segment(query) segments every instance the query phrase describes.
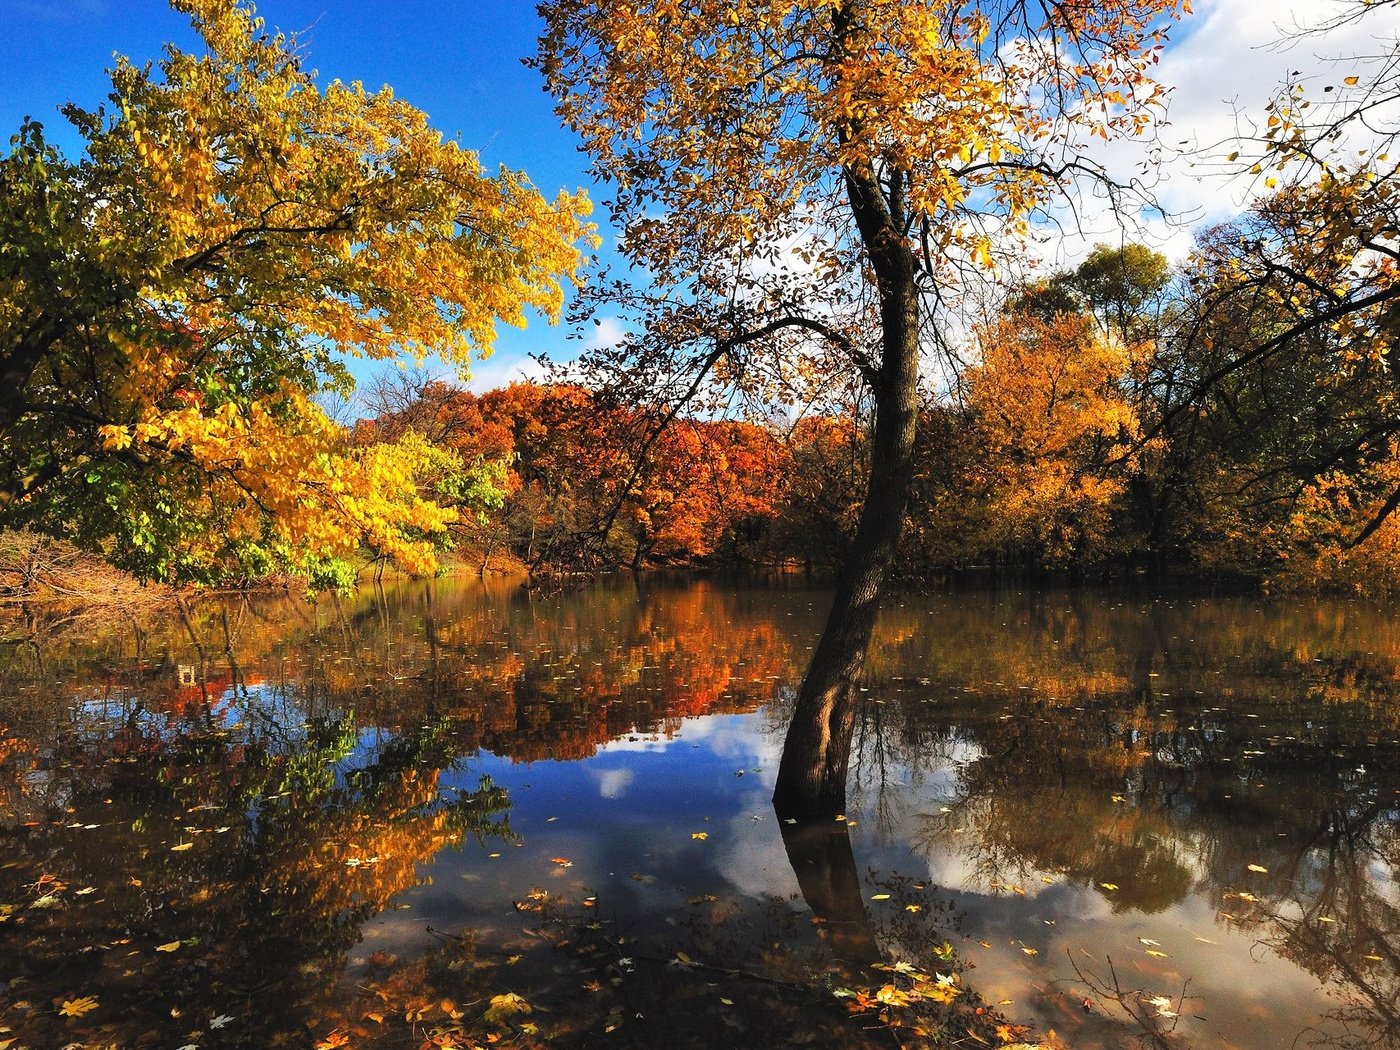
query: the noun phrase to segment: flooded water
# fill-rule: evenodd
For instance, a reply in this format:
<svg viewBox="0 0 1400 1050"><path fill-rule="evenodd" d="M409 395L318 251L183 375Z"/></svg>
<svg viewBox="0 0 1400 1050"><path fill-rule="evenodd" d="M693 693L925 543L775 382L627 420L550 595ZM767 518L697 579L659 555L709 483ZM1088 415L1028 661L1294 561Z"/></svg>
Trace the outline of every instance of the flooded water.
<svg viewBox="0 0 1400 1050"><path fill-rule="evenodd" d="M473 582L410 584L349 599L208 601L157 613L67 615L9 608L0 629L0 1049L77 1047L872 1046L1400 1046L1400 700L1400 625L1389 610L1350 602L1147 596L1108 591L971 591L891 601L868 663L847 814L826 826L784 825L768 805L789 704L828 601L806 585L625 580L556 596Z"/></svg>

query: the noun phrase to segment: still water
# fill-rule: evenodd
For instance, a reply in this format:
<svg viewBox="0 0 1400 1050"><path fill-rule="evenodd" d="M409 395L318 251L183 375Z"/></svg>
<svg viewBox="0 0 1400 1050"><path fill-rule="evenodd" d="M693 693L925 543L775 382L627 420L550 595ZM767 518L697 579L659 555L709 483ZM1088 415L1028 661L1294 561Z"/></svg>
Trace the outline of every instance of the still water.
<svg viewBox="0 0 1400 1050"><path fill-rule="evenodd" d="M1387 609L1347 602L1149 595L1099 590L969 591L891 600L868 663L847 814L827 827L785 826L768 806L788 707L829 598L807 585L624 580L551 596L477 581L411 584L310 605L294 599L214 600L137 615L0 609L0 1049L114 1047L833 1046L1400 1046L1400 700L1400 625Z"/></svg>

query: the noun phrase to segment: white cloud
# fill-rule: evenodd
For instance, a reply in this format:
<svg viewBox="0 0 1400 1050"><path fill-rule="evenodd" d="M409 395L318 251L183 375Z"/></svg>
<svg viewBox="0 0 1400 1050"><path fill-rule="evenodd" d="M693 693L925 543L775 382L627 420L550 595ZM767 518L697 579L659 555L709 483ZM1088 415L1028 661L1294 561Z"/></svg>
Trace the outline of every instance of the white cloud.
<svg viewBox="0 0 1400 1050"><path fill-rule="evenodd" d="M1172 219L1145 219L1145 231L1129 230L1128 239L1148 238L1175 259L1189 251L1195 228L1228 220L1245 209L1259 188L1253 177L1227 178L1205 159L1231 153L1230 141L1253 120L1262 124L1266 105L1293 71L1298 72L1319 96L1323 85L1337 83L1351 72L1354 57L1389 51L1400 31L1400 8L1378 4L1366 18L1322 33L1303 33L1357 7L1354 0L1205 0L1172 31L1172 40L1151 75L1171 90L1166 117L1157 128L1157 140L1118 140L1093 152L1115 179L1139 178ZM1114 242L1125 235L1103 200L1076 196L1072 206L1055 210L1068 231L1064 237L1052 236L1043 253L1049 266L1071 264L1084 256L1096 241ZM1083 232L1074 233L1076 212Z"/></svg>
<svg viewBox="0 0 1400 1050"><path fill-rule="evenodd" d="M478 394L524 381L537 381L545 376L545 369L538 361L527 355L516 355L504 353L497 353L483 361L472 361L471 375L466 384L467 388Z"/></svg>
<svg viewBox="0 0 1400 1050"><path fill-rule="evenodd" d="M600 797L611 800L619 799L624 796L635 778L634 771L626 769L589 769L589 776L598 784Z"/></svg>

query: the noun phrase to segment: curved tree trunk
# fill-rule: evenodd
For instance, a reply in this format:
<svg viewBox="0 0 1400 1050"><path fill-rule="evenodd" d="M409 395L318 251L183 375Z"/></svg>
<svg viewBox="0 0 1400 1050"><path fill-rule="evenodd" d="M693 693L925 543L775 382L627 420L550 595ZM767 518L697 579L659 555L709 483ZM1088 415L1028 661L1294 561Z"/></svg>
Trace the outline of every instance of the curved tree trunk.
<svg viewBox="0 0 1400 1050"><path fill-rule="evenodd" d="M883 583L895 555L914 474L914 444L917 418L919 345L916 263L905 242L898 186L887 194L871 165L845 170L848 197L876 277L882 325L880 366L870 378L876 407L870 474L857 532L837 584L832 607L799 692L786 738L773 801L779 816L804 818L833 816L845 809L847 771L856 711L857 684L874 627Z"/></svg>

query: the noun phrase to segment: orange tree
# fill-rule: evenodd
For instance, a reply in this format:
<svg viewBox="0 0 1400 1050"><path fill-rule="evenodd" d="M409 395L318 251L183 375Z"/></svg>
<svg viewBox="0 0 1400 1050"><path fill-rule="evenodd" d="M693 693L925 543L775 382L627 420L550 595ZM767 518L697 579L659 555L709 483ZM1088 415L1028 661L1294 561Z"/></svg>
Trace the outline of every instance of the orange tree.
<svg viewBox="0 0 1400 1050"><path fill-rule="evenodd" d="M85 141L85 156L71 162L45 141L40 124L26 121L0 166L0 518L75 538L145 576L182 581L289 568L344 579L344 557L363 542L417 571L431 566L430 540L451 515L417 494L416 481L447 466L418 440L355 448L315 401L326 387L348 388L345 358L437 354L460 365L491 346L497 321L523 325L528 310L556 315L588 231L581 194L546 201L520 172L485 172L475 155L430 127L424 114L391 94L337 81L321 87L297 59L292 42L266 32L250 7L233 0L173 0L203 39L203 54L169 49L154 68L117 60L109 110L64 110Z"/></svg>
<svg viewBox="0 0 1400 1050"><path fill-rule="evenodd" d="M591 358L637 397L693 399L715 383L766 403L861 379L874 406L871 465L863 509L828 620L796 702L774 800L784 814L827 814L842 809L857 681L913 478L920 353L936 337L939 307L963 267L992 264L995 243L1030 229L1040 209L1077 179L1102 175L1081 147L1088 136L1140 130L1160 89L1145 75L1180 0L1116 0L1043 5L991 0L547 0L539 6L547 25L535 63L593 160L595 176L610 186L621 249L647 276L647 287L604 282L598 294L637 311L641 334Z"/></svg>

